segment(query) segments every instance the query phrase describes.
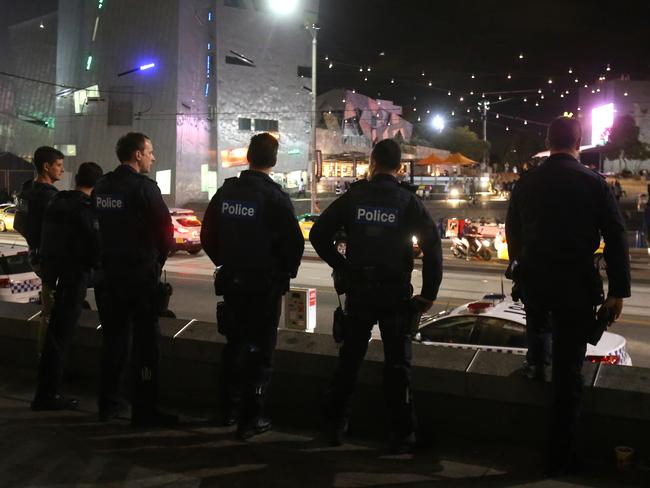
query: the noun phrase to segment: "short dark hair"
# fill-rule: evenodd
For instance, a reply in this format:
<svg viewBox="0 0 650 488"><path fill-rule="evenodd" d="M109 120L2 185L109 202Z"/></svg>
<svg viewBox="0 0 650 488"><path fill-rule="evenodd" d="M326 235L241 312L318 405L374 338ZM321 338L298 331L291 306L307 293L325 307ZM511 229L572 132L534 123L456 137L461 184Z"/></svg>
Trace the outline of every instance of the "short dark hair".
<svg viewBox="0 0 650 488"><path fill-rule="evenodd" d="M45 163L52 164L58 160L64 159L64 154L60 151L52 147L46 146L41 146L34 151L33 162L38 173L43 172Z"/></svg>
<svg viewBox="0 0 650 488"><path fill-rule="evenodd" d="M399 168L401 163L401 150L397 142L391 139L384 139L376 144L373 149L371 155L371 159L375 161L376 165L384 169L391 170L395 170Z"/></svg>
<svg viewBox="0 0 650 488"><path fill-rule="evenodd" d="M103 176L103 171L101 167L97 164L93 162L83 162L79 167L75 176L75 182L76 186L80 187L93 188L96 184L99 179Z"/></svg>
<svg viewBox="0 0 650 488"><path fill-rule="evenodd" d="M119 139L116 145L116 154L120 162L127 162L131 160L134 152L138 151L144 151L145 141L150 140L150 138L142 133L134 132L129 132Z"/></svg>
<svg viewBox="0 0 650 488"><path fill-rule="evenodd" d="M277 156L279 144L276 138L270 134L265 132L265 133L256 134L251 138L247 153L247 159L251 167L258 168L266 168L275 166L277 160Z"/></svg>
<svg viewBox="0 0 650 488"><path fill-rule="evenodd" d="M550 150L562 150L573 149L581 138L582 136L582 129L581 124L577 118L567 117L562 116L553 120L549 126L547 136L547 143Z"/></svg>

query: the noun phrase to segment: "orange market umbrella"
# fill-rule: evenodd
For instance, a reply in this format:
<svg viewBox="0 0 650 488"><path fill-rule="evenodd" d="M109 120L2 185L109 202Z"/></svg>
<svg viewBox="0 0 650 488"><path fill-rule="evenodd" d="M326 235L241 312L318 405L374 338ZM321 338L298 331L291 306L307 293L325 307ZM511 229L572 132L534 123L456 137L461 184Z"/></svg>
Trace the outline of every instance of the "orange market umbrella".
<svg viewBox="0 0 650 488"><path fill-rule="evenodd" d="M433 153L432 154L425 158L416 162L417 165L423 166L430 165L437 165L442 164L446 161L444 159L437 156Z"/></svg>
<svg viewBox="0 0 650 488"><path fill-rule="evenodd" d="M452 153L442 162L443 164L466 165L474 164L474 161L466 157L460 153Z"/></svg>

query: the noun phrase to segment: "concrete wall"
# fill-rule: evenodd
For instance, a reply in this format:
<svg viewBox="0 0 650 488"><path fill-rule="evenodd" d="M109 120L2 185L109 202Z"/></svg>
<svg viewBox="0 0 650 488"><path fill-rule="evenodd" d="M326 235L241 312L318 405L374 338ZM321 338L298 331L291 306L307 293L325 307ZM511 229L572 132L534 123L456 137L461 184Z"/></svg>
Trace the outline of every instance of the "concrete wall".
<svg viewBox="0 0 650 488"><path fill-rule="evenodd" d="M94 160L106 170L111 170L118 164L114 150L117 139L127 131L142 131L152 139L157 160L153 170L173 169L176 162L176 131L178 54L178 0L140 0L136 3L131 0L112 0L99 9L97 3L80 0L60 0L59 5L59 39L57 61L57 83L83 88L99 84L100 101L89 102L81 114L75 114L72 94L57 99L57 122L55 136L55 144L76 144L77 156L66 158L66 170L73 173L82 161ZM107 117L109 101L111 97L132 96L134 117L131 125L109 126ZM156 68L145 71L138 71L121 77L117 74L149 62L156 62ZM93 54L92 68L86 72L87 54ZM97 17L99 21L95 42L91 40ZM173 204L173 196L167 196L166 200Z"/></svg>
<svg viewBox="0 0 650 488"><path fill-rule="evenodd" d="M432 347L414 343L413 360L413 391L422 437L433 437L440 432L476 437L539 443L545 436L546 421L551 385L526 382L520 374L521 358L514 355ZM650 440L646 434L650 425L650 370L642 368L585 364L584 442L610 453L609 445L633 445L639 450L650 447ZM290 426L318 426L321 397L332 377L337 361L337 349L330 336L281 330L278 339L270 406L274 420ZM161 319L162 393L166 403L190 410L214 411L220 358L225 340L217 333L216 324L172 319ZM383 350L381 342L372 340L360 373L358 391L354 401L353 428L356 435L383 436L386 419L381 391ZM11 304L2 302L0 309L0 361L7 365L33 367L37 318L30 320L40 309L34 305ZM97 380L101 335L97 328L99 320L95 312L85 311L82 316L68 364L68 373Z"/></svg>
<svg viewBox="0 0 650 488"><path fill-rule="evenodd" d="M253 1L243 0L239 3L245 8L227 6L223 0L218 0L216 19L217 44L216 49L218 142L217 146L219 162L218 180L220 185L227 178L235 175L245 167L221 168L220 151L247 146L251 136L260 130L239 130L238 119L242 118L279 120L280 147L276 172L287 172L307 169L310 134L310 94L303 86L311 87L311 80L307 78L301 79L297 73L298 66L311 67L311 36L304 28L301 17L278 17L272 13L255 10ZM235 51L254 61L255 67L226 64L225 57L233 54L229 51ZM296 156L287 154L292 149L300 151Z"/></svg>

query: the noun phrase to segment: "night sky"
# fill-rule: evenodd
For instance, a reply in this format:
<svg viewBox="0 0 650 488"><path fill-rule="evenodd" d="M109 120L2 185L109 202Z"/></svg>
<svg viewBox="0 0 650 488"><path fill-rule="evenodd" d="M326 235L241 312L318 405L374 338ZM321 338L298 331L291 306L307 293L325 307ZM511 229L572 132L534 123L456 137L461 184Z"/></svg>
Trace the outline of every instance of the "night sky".
<svg viewBox="0 0 650 488"><path fill-rule="evenodd" d="M520 155L542 146L545 127L531 121L547 122L565 111L576 112L578 104L577 88L597 81L600 75L612 79L627 73L634 79L650 79L650 1L597 2L479 1L458 0L449 2L402 0L323 0L321 4L321 25L319 72L319 91L340 87L353 88L366 95L392 100L404 106L406 116L414 123L420 115L423 125L433 113L445 113L455 125L468 125L478 133L482 133L477 104L483 92L510 92L533 89L529 94L502 93L502 99L514 99L492 106L492 112L502 114L499 120L489 116L488 133L496 152L502 155L510 148L521 146ZM486 96L493 102L499 101L496 94Z"/></svg>
<svg viewBox="0 0 650 488"><path fill-rule="evenodd" d="M575 112L578 105L577 87L593 83L601 76L616 78L627 72L634 79L650 79L650 1L493 1L457 0L446 2L425 0L321 0L319 46L319 93L334 88L349 88L373 97L392 100L404 106L406 116L415 124L421 116L423 130L432 113L444 113L454 125L468 125L479 134L482 130L476 105L484 92L503 92L502 99L513 99L491 107L493 114L502 113L501 119L489 118L488 135L497 154L507 154L509 148L520 147L519 155L542 145L544 127L533 122L546 122L565 111ZM5 45L8 25L56 10L57 0L0 0L0 46ZM6 64L6 50L0 49L0 68ZM510 94L518 90L535 90L529 94ZM486 96L493 102L499 101L496 94ZM535 91L542 88L544 99ZM560 93L570 91L561 99Z"/></svg>

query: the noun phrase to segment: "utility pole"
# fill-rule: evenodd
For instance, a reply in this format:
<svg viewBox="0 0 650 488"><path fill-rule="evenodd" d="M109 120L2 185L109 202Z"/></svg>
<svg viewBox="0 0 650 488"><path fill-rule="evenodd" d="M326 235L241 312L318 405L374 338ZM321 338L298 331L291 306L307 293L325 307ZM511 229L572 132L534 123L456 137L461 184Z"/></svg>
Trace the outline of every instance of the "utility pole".
<svg viewBox="0 0 650 488"><path fill-rule="evenodd" d="M483 134L483 141L487 142L487 111L489 110L489 106L490 102L484 99L480 104L482 109ZM489 149L486 147L484 151L483 158L483 163L488 166L489 162Z"/></svg>
<svg viewBox="0 0 650 488"><path fill-rule="evenodd" d="M312 62L311 113L311 135L310 160L308 170L308 175L310 183L310 209L311 213L316 213L316 208L317 184L316 179L317 149L317 136L316 132L317 124L316 98L317 82L317 35L320 28L317 24L313 23L305 26L309 31L312 37Z"/></svg>

